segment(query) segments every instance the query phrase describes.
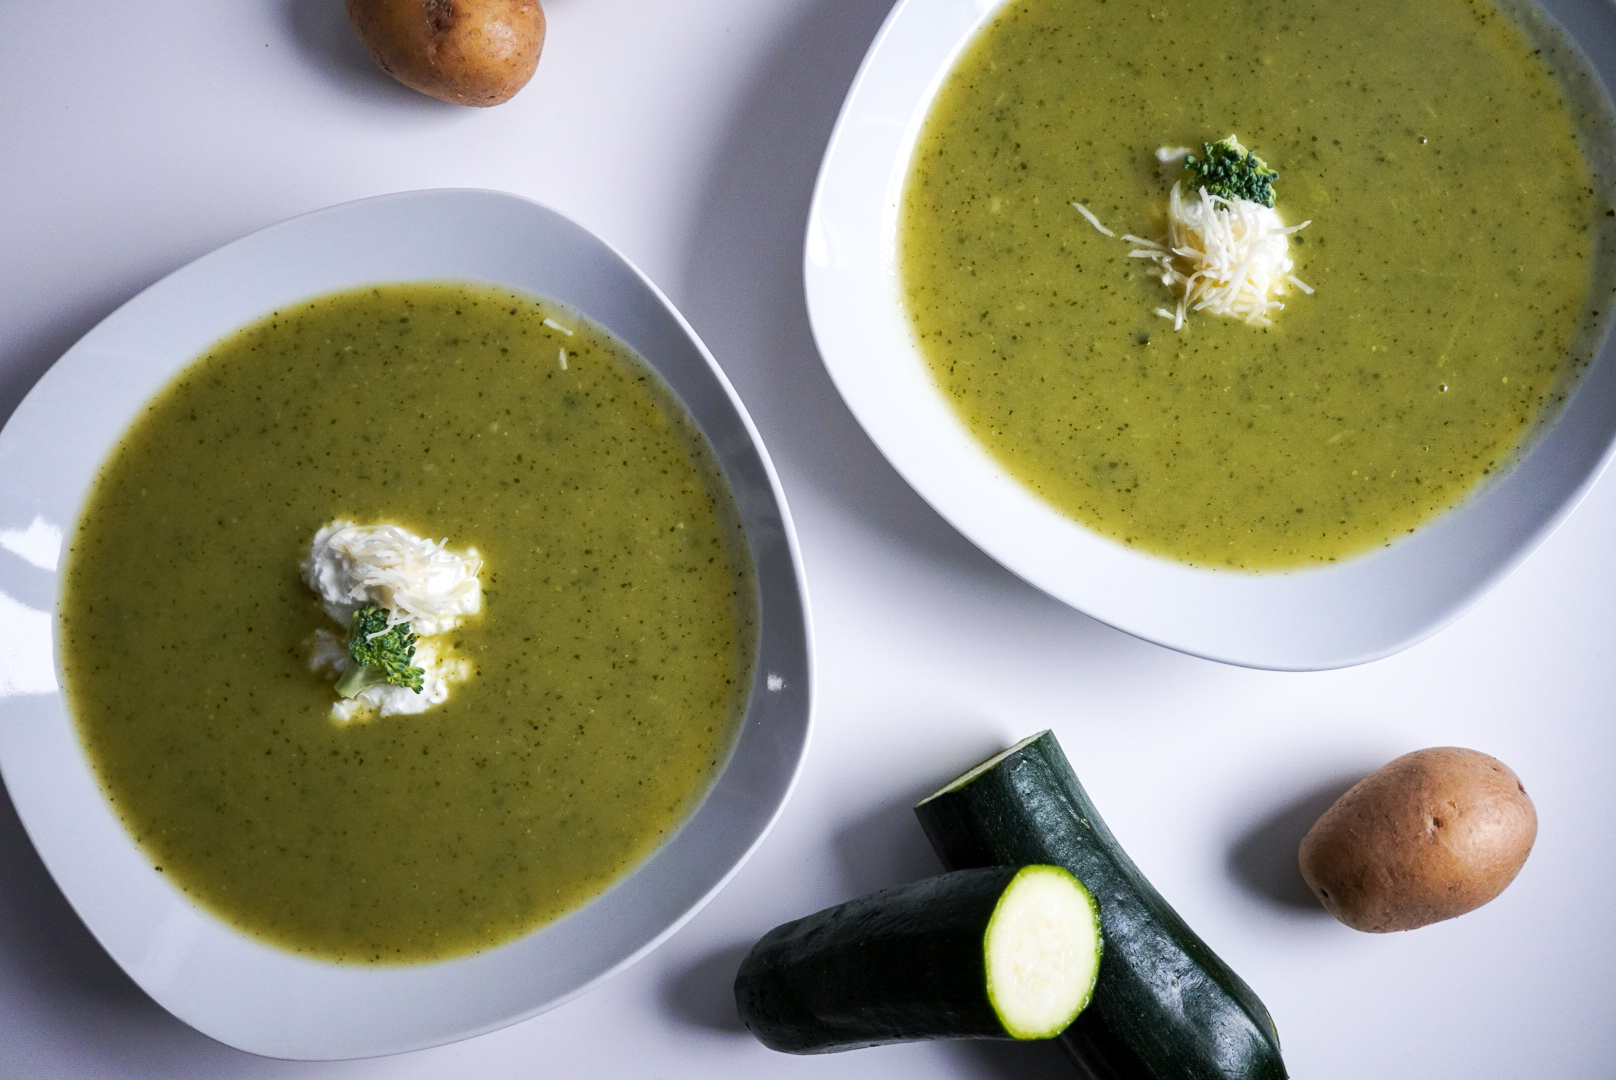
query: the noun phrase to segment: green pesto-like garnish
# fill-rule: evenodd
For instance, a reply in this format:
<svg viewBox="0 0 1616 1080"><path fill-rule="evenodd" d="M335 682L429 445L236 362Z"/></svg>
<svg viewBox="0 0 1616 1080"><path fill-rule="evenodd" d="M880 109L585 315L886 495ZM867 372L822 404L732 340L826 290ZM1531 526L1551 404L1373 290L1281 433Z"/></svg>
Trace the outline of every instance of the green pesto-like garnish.
<svg viewBox="0 0 1616 1080"><path fill-rule="evenodd" d="M417 637L408 622L389 626L386 611L374 604L368 604L355 611L346 642L352 662L336 684L336 690L342 697L351 698L373 686L387 684L406 687L418 693L423 689L424 669L412 665Z"/></svg>
<svg viewBox="0 0 1616 1080"><path fill-rule="evenodd" d="M1244 199L1271 208L1276 204L1272 183L1280 176L1260 158L1240 144L1234 134L1217 143L1203 143L1204 156L1198 159L1193 156L1186 158L1184 168L1196 177L1196 187L1206 189L1210 194L1227 200Z"/></svg>

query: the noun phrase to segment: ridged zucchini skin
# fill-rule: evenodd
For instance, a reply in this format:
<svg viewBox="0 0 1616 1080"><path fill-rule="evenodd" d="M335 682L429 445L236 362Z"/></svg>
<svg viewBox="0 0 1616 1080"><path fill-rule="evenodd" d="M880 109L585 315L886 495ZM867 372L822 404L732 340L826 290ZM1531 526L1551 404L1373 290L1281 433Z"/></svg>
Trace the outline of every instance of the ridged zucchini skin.
<svg viewBox="0 0 1616 1080"><path fill-rule="evenodd" d="M749 1030L770 1049L799 1054L834 1052L887 1043L943 1038L1010 1038L988 997L984 932L1002 893L1021 867L997 866L958 871L877 892L776 927L762 938L742 962L734 987L738 1012Z"/></svg>
<svg viewBox="0 0 1616 1080"><path fill-rule="evenodd" d="M1109 831L1073 772L1053 733L1047 731L1022 743L990 768L964 783L957 781L915 807L923 829L946 867L962 868L1000 864L1049 863L1066 867L1089 887L1099 904L1105 946L1093 1000L1059 1038L1066 1052L1097 1080L1283 1080L1287 1077L1273 1020L1254 992L1203 943L1148 882Z"/></svg>

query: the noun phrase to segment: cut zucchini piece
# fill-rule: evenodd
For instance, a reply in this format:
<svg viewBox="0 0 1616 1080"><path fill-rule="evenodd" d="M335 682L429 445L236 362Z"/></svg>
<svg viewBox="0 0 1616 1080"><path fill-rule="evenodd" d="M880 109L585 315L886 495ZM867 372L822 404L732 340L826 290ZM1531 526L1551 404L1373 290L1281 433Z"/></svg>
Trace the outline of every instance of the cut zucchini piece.
<svg viewBox="0 0 1616 1080"><path fill-rule="evenodd" d="M923 829L946 866L957 868L1048 862L1066 867L1090 887L1098 900L1106 944L1093 1003L1059 1038L1069 1055L1099 1080L1283 1080L1287 1076L1272 1019L1253 991L1200 940L1148 882L1113 837L1075 776L1053 734L1047 731L1025 740L968 771L915 807Z"/></svg>
<svg viewBox="0 0 1616 1080"><path fill-rule="evenodd" d="M734 986L738 1011L751 1032L771 1049L800 1054L832 1052L894 1042L944 1038L1047 1038L1065 1029L1090 1001L1101 960L1100 917L1091 893L1069 872L1057 866L979 867L881 891L777 927L762 938L743 961Z"/></svg>

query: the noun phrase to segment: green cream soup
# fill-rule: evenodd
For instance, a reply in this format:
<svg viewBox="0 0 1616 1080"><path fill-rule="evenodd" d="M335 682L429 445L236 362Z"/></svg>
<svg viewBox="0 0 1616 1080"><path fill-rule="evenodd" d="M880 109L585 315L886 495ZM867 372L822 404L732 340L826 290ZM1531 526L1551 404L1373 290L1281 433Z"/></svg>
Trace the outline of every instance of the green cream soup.
<svg viewBox="0 0 1616 1080"><path fill-rule="evenodd" d="M245 931L294 950L333 960L394 963L462 955L512 938L588 901L648 855L686 817L729 753L743 708L755 651L756 595L738 517L709 446L657 376L622 344L568 311L479 286L408 285L339 294L274 314L215 347L154 401L104 468L72 544L60 620L68 691L81 734L114 806L159 869L190 895ZM393 523L482 555L483 611L450 635L475 673L429 712L340 723L332 720L333 685L309 669L314 631L331 625L299 573L315 531L333 519Z"/></svg>
<svg viewBox="0 0 1616 1080"><path fill-rule="evenodd" d="M1460 501L1509 461L1564 396L1598 340L1611 274L1595 267L1610 230L1611 192L1588 159L1609 152L1608 109L1582 64L1536 17L1509 18L1485 0L1257 0L1234 5L1193 0L1020 0L1007 6L963 55L927 117L906 184L900 228L901 284L923 354L966 425L1012 473L1069 516L1138 549L1201 565L1262 570L1335 561L1393 541ZM1168 185L1156 149L1200 146L1232 133L1279 170L1277 207L1289 224L1313 223L1292 239L1295 273L1317 293L1292 292L1268 328L1198 312L1178 331L1156 312L1176 299L1122 235L1163 236ZM1104 236L1073 207L1075 201L1118 236Z"/></svg>

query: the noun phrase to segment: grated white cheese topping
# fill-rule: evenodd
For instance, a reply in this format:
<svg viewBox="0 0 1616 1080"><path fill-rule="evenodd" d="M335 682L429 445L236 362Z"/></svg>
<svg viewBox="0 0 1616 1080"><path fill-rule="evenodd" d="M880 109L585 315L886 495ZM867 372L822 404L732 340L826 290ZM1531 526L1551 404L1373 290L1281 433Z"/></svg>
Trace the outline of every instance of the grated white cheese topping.
<svg viewBox="0 0 1616 1080"><path fill-rule="evenodd" d="M346 627L359 607L373 603L387 610L390 625L408 621L416 634L425 637L451 629L481 609L480 558L474 548L459 553L447 549L447 542L422 538L393 523L363 526L347 521L334 521L318 531L302 568L305 580L320 597L329 616Z"/></svg>
<svg viewBox="0 0 1616 1080"><path fill-rule="evenodd" d="M1281 299L1292 285L1310 295L1314 290L1293 274L1294 262L1289 253L1289 237L1312 222L1287 227L1276 209L1241 198L1231 200L1210 194L1204 187L1186 195L1183 183L1175 183L1169 192L1168 235L1158 242L1127 234L1123 239L1137 246L1129 255L1154 261L1161 271L1161 281L1179 297L1175 311L1156 310L1173 321L1175 330L1182 327L1188 311L1202 311L1239 318L1252 325L1266 326L1284 305Z"/></svg>
<svg viewBox="0 0 1616 1080"><path fill-rule="evenodd" d="M1081 203L1073 201L1071 205L1099 232L1107 237L1115 237L1116 233L1103 225L1094 213Z"/></svg>

